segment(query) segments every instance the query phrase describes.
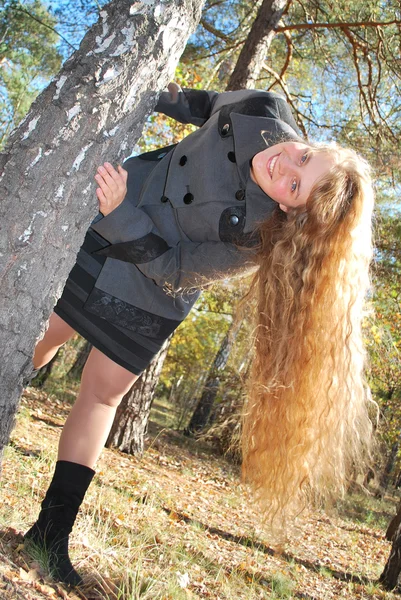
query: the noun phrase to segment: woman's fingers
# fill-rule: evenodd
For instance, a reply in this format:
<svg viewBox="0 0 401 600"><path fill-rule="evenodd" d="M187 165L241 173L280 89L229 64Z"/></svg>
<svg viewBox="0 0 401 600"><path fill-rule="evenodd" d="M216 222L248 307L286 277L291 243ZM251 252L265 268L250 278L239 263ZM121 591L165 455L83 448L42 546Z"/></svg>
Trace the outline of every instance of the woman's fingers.
<svg viewBox="0 0 401 600"><path fill-rule="evenodd" d="M175 82L170 82L168 85L168 91L170 92L172 101L174 102L177 101L179 92L182 91L179 85Z"/></svg>
<svg viewBox="0 0 401 600"><path fill-rule="evenodd" d="M106 162L103 165L99 166L95 177L96 182L99 186L96 191L99 202L99 211L105 216L120 205L124 199L127 189L126 185L128 173L120 166L118 166L117 171L110 163Z"/></svg>
<svg viewBox="0 0 401 600"><path fill-rule="evenodd" d="M97 188L96 190L96 194L100 203L103 203L107 201L105 196L101 188Z"/></svg>
<svg viewBox="0 0 401 600"><path fill-rule="evenodd" d="M125 182L122 180L121 176L114 168L110 163L103 163L105 164L98 167L98 174L101 178L106 186L108 186L112 191L117 190L119 186L124 185Z"/></svg>
<svg viewBox="0 0 401 600"><path fill-rule="evenodd" d="M118 171L121 176L123 179L125 184L126 184L128 176L128 172L120 165L118 165Z"/></svg>

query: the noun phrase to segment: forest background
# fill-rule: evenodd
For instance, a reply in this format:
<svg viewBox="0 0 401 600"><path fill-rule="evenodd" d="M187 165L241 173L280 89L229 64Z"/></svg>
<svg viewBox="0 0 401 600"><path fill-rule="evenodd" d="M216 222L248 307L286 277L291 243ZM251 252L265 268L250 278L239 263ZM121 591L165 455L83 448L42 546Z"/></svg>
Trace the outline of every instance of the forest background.
<svg viewBox="0 0 401 600"><path fill-rule="evenodd" d="M383 442L382 478L396 473L401 432L401 373L400 348L401 340L400 271L401 267L400 168L401 123L400 64L400 5L396 2L296 2L289 3L273 36L262 40L263 50L257 63L252 65L252 79L245 75L245 86L274 90L285 96L292 106L300 128L312 140L334 140L354 148L369 160L374 170L378 200L375 221L376 248L370 314L366 315L365 332L370 360L369 382L381 410L379 431ZM239 331L231 331L235 344L215 368L214 360L222 344L224 351L239 299L247 288L239 283L204 293L190 318L183 323L171 341L155 395L168 396L173 403L178 429L186 427L204 388L211 367L218 371L218 387L211 411L200 425L202 429L209 421L224 421L227 415L236 412L241 401L243 382L249 362L249 332L245 321ZM101 5L88 0L49 3L5 0L0 15L0 148L4 147L9 133L23 118L33 100L79 43L86 30L97 18ZM204 7L201 23L189 42L176 72L176 81L184 87L222 91L230 88L230 80L241 49L250 33L259 6L236 0L210 0ZM175 143L192 129L155 114L149 119L135 153Z"/></svg>
<svg viewBox="0 0 401 600"><path fill-rule="evenodd" d="M239 84L232 80L239 55L246 41L252 38L257 12L264 3L242 2L238 0L211 0L206 3L198 29L191 38L176 70L176 80L182 87L221 90L244 86L273 90L282 94L292 106L301 130L312 140L335 140L357 150L368 159L374 169L377 198L375 218L375 256L372 291L364 329L369 355L369 382L380 409L378 431L381 442L381 451L374 466L377 487L382 491L397 482L400 470L401 412L401 299L400 292L401 250L400 179L401 121L400 4L394 0L379 3L374 1L331 2L327 1L289 2L270 37L262 37L250 76L245 74ZM206 291L191 314L174 335L164 356L157 388L150 395L165 399L171 412L169 426L192 433L198 430L218 451L228 451L238 430L240 408L250 359L249 344L250 331L245 314L238 325L235 319L238 302L246 290L246 281ZM5 0L0 13L0 148L4 147L9 134L25 115L32 101L78 44L86 29L97 19L101 4L85 0L48 3ZM148 150L179 141L190 129L154 113L146 125L141 139L133 153ZM73 346L65 351L65 356L84 354L87 349L81 341L75 340ZM206 402L199 420L190 420L201 398ZM129 447L131 451L142 452L141 441Z"/></svg>

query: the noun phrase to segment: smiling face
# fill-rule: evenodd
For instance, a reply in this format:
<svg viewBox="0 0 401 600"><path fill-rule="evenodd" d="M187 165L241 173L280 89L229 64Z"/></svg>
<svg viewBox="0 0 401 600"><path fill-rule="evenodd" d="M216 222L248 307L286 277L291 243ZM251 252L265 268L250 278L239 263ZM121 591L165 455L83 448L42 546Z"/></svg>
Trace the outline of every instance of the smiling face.
<svg viewBox="0 0 401 600"><path fill-rule="evenodd" d="M328 153L313 153L310 146L303 143L290 141L276 144L255 155L252 160L251 171L251 178L268 196L278 203L283 211L287 212L289 208L305 205L312 189L317 180L328 172L335 162L332 156Z"/></svg>

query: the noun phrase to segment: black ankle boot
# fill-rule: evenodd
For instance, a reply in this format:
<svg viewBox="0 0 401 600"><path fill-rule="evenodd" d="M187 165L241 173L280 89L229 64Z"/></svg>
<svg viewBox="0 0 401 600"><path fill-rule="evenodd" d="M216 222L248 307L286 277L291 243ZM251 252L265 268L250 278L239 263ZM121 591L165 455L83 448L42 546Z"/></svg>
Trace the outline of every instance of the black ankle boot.
<svg viewBox="0 0 401 600"><path fill-rule="evenodd" d="M25 535L25 540L29 550L29 544L33 544L43 550L47 554L50 573L54 579L72 586L82 585L82 579L71 564L68 553L68 541L80 506L95 472L88 467L79 464L66 461L57 461L53 478L41 506L42 508L37 521Z"/></svg>

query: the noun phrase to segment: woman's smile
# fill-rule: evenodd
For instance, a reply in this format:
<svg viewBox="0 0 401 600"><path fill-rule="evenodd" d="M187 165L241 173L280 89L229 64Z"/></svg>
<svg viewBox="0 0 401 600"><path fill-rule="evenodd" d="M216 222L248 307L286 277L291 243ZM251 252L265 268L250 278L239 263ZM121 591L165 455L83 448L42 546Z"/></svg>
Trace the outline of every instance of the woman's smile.
<svg viewBox="0 0 401 600"><path fill-rule="evenodd" d="M300 142L291 141L280 143L267 148L253 157L251 165L251 177L267 195L279 204L281 209L287 212L289 208L305 205L312 189L316 182L331 169L334 164L334 158L328 153L314 154L310 146Z"/></svg>
<svg viewBox="0 0 401 600"><path fill-rule="evenodd" d="M270 174L271 178L273 178L273 173L276 162L279 156L279 154L278 154L269 159L269 160L267 164L267 167Z"/></svg>

